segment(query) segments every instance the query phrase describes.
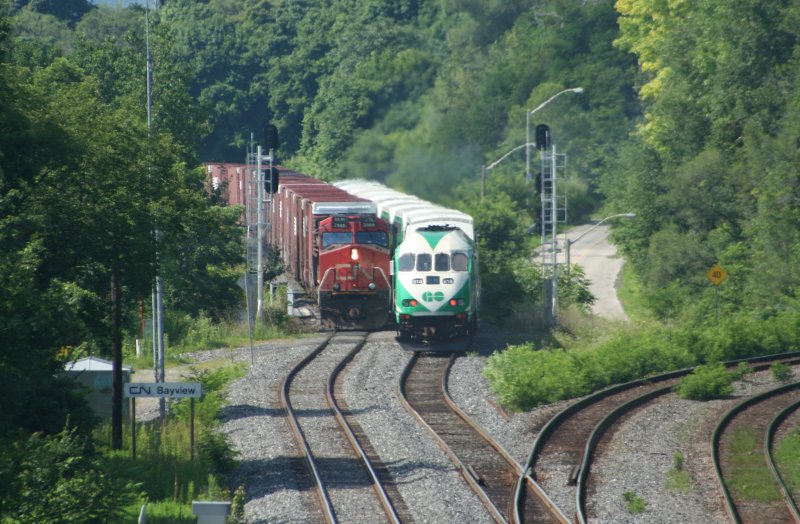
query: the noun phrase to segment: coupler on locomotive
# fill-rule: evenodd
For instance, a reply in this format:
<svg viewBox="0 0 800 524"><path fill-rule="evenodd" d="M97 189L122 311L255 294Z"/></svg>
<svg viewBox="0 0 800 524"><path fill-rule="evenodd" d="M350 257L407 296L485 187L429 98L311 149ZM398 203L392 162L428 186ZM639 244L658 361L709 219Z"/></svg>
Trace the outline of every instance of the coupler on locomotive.
<svg viewBox="0 0 800 524"><path fill-rule="evenodd" d="M389 290L381 290L369 293L339 293L335 291L319 292L319 304L322 326L328 329L351 329L379 330L385 327L388 317Z"/></svg>
<svg viewBox="0 0 800 524"><path fill-rule="evenodd" d="M397 332L399 339L421 340L427 342L435 342L473 334L477 325L477 319L469 319L466 313L452 316L414 316L402 313L398 318Z"/></svg>

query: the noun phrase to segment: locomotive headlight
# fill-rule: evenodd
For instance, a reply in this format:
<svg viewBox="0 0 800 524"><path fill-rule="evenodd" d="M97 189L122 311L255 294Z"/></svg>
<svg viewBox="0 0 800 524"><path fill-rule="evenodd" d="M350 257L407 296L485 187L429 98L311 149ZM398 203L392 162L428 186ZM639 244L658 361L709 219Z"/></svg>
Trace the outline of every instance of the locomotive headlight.
<svg viewBox="0 0 800 524"><path fill-rule="evenodd" d="M368 286L368 289L372 291L374 291L376 288L376 286L374 282L370 282Z"/></svg>
<svg viewBox="0 0 800 524"><path fill-rule="evenodd" d="M353 261L357 261L359 258L359 253L357 249L356 248L352 248L354 249L351 249L351 258Z"/></svg>

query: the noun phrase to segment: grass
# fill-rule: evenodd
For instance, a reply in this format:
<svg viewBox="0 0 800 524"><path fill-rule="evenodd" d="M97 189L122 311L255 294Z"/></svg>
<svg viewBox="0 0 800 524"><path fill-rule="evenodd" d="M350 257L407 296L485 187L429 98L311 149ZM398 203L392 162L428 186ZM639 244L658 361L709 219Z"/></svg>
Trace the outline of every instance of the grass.
<svg viewBox="0 0 800 524"><path fill-rule="evenodd" d="M620 274L620 286L617 291L617 295L629 319L634 323L652 321L654 318L645 301L643 293L643 286L639 278L631 268L627 264L622 267Z"/></svg>
<svg viewBox="0 0 800 524"><path fill-rule="evenodd" d="M771 473L766 464L757 434L750 428L738 428L732 433L730 446L731 454L729 458L731 469L729 479L729 487L740 499L759 502L769 502L781 500L781 495L775 487L775 483Z"/></svg>
<svg viewBox="0 0 800 524"><path fill-rule="evenodd" d="M633 492L628 491L628 492L623 493L623 500L625 501L628 512L632 514L639 514L644 512L646 508L646 502L640 497Z"/></svg>
<svg viewBox="0 0 800 524"><path fill-rule="evenodd" d="M136 521L142 503L148 502L147 512L148 522L179 523L196 522L191 512L191 500L231 500L233 495L221 487L221 476L235 466L235 455L218 429L218 415L224 404L224 390L227 384L247 371L243 365L232 365L225 359L218 359L197 367L191 367L188 381L203 383L203 398L195 402L195 458L191 454L189 399L183 399L172 404L171 413L163 426L156 421L137 424L137 460L131 458L132 439L128 424L123 431L123 451L103 450L104 468L109 475L124 478L140 486L141 500L126 508L129 523ZM105 424L96 431L95 438L101 448L110 441L110 424Z"/></svg>
<svg viewBox="0 0 800 524"><path fill-rule="evenodd" d="M673 466L668 472L666 486L669 491L677 491L683 493L689 493L691 486L691 476L684 468L685 463L683 454L679 451L675 451L673 454Z"/></svg>
<svg viewBox="0 0 800 524"><path fill-rule="evenodd" d="M216 323L204 315L194 318L188 315L176 314L168 314L165 331L166 363L185 364L179 355L184 353L223 348L231 348L248 346L250 341L247 322L238 320L223 320ZM286 315L284 306L277 305L268 309L265 315L265 321L255 323L253 337L254 343L299 335L293 321ZM136 369L153 368L152 338L148 336L142 342L142 350L138 358L135 353L135 343L131 338L124 348L126 364L131 365Z"/></svg>
<svg viewBox="0 0 800 524"><path fill-rule="evenodd" d="M800 428L795 428L784 438L779 443L775 452L775 458L776 464L787 487L796 497L800 491Z"/></svg>

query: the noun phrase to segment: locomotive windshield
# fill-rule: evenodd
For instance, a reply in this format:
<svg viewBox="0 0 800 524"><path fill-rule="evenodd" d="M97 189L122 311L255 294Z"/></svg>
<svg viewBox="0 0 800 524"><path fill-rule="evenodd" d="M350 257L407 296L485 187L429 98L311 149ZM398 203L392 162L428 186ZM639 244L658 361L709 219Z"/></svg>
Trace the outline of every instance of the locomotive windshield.
<svg viewBox="0 0 800 524"><path fill-rule="evenodd" d="M415 263L415 258L414 254L410 253L405 253L400 256L398 260L398 271L404 272L413 271Z"/></svg>
<svg viewBox="0 0 800 524"><path fill-rule="evenodd" d="M452 269L455 271L468 271L468 256L464 253L452 253Z"/></svg>
<svg viewBox="0 0 800 524"><path fill-rule="evenodd" d="M431 270L432 264L432 256L429 254L418 254L416 262L416 270L420 272L427 272Z"/></svg>
<svg viewBox="0 0 800 524"><path fill-rule="evenodd" d="M356 244L371 244L386 248L388 248L388 237L385 231L356 231Z"/></svg>
<svg viewBox="0 0 800 524"><path fill-rule="evenodd" d="M434 267L435 271L450 271L450 255L446 253L436 253L434 259Z"/></svg>
<svg viewBox="0 0 800 524"><path fill-rule="evenodd" d="M348 244L352 243L352 234L349 232L323 232L322 237L322 245L323 249L333 245L340 244Z"/></svg>

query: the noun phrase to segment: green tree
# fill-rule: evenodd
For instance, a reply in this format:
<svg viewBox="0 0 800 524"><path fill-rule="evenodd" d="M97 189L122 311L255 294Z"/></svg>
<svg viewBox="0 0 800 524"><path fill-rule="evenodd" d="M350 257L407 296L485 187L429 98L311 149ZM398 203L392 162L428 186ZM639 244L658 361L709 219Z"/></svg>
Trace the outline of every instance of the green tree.
<svg viewBox="0 0 800 524"><path fill-rule="evenodd" d="M5 443L5 451L0 457L2 475L0 479L0 521L28 523L105 522L121 519L123 505L136 501L137 486L122 477L111 476L103 470L90 440L73 429L63 429L59 434L50 436L37 433L11 444Z"/></svg>

